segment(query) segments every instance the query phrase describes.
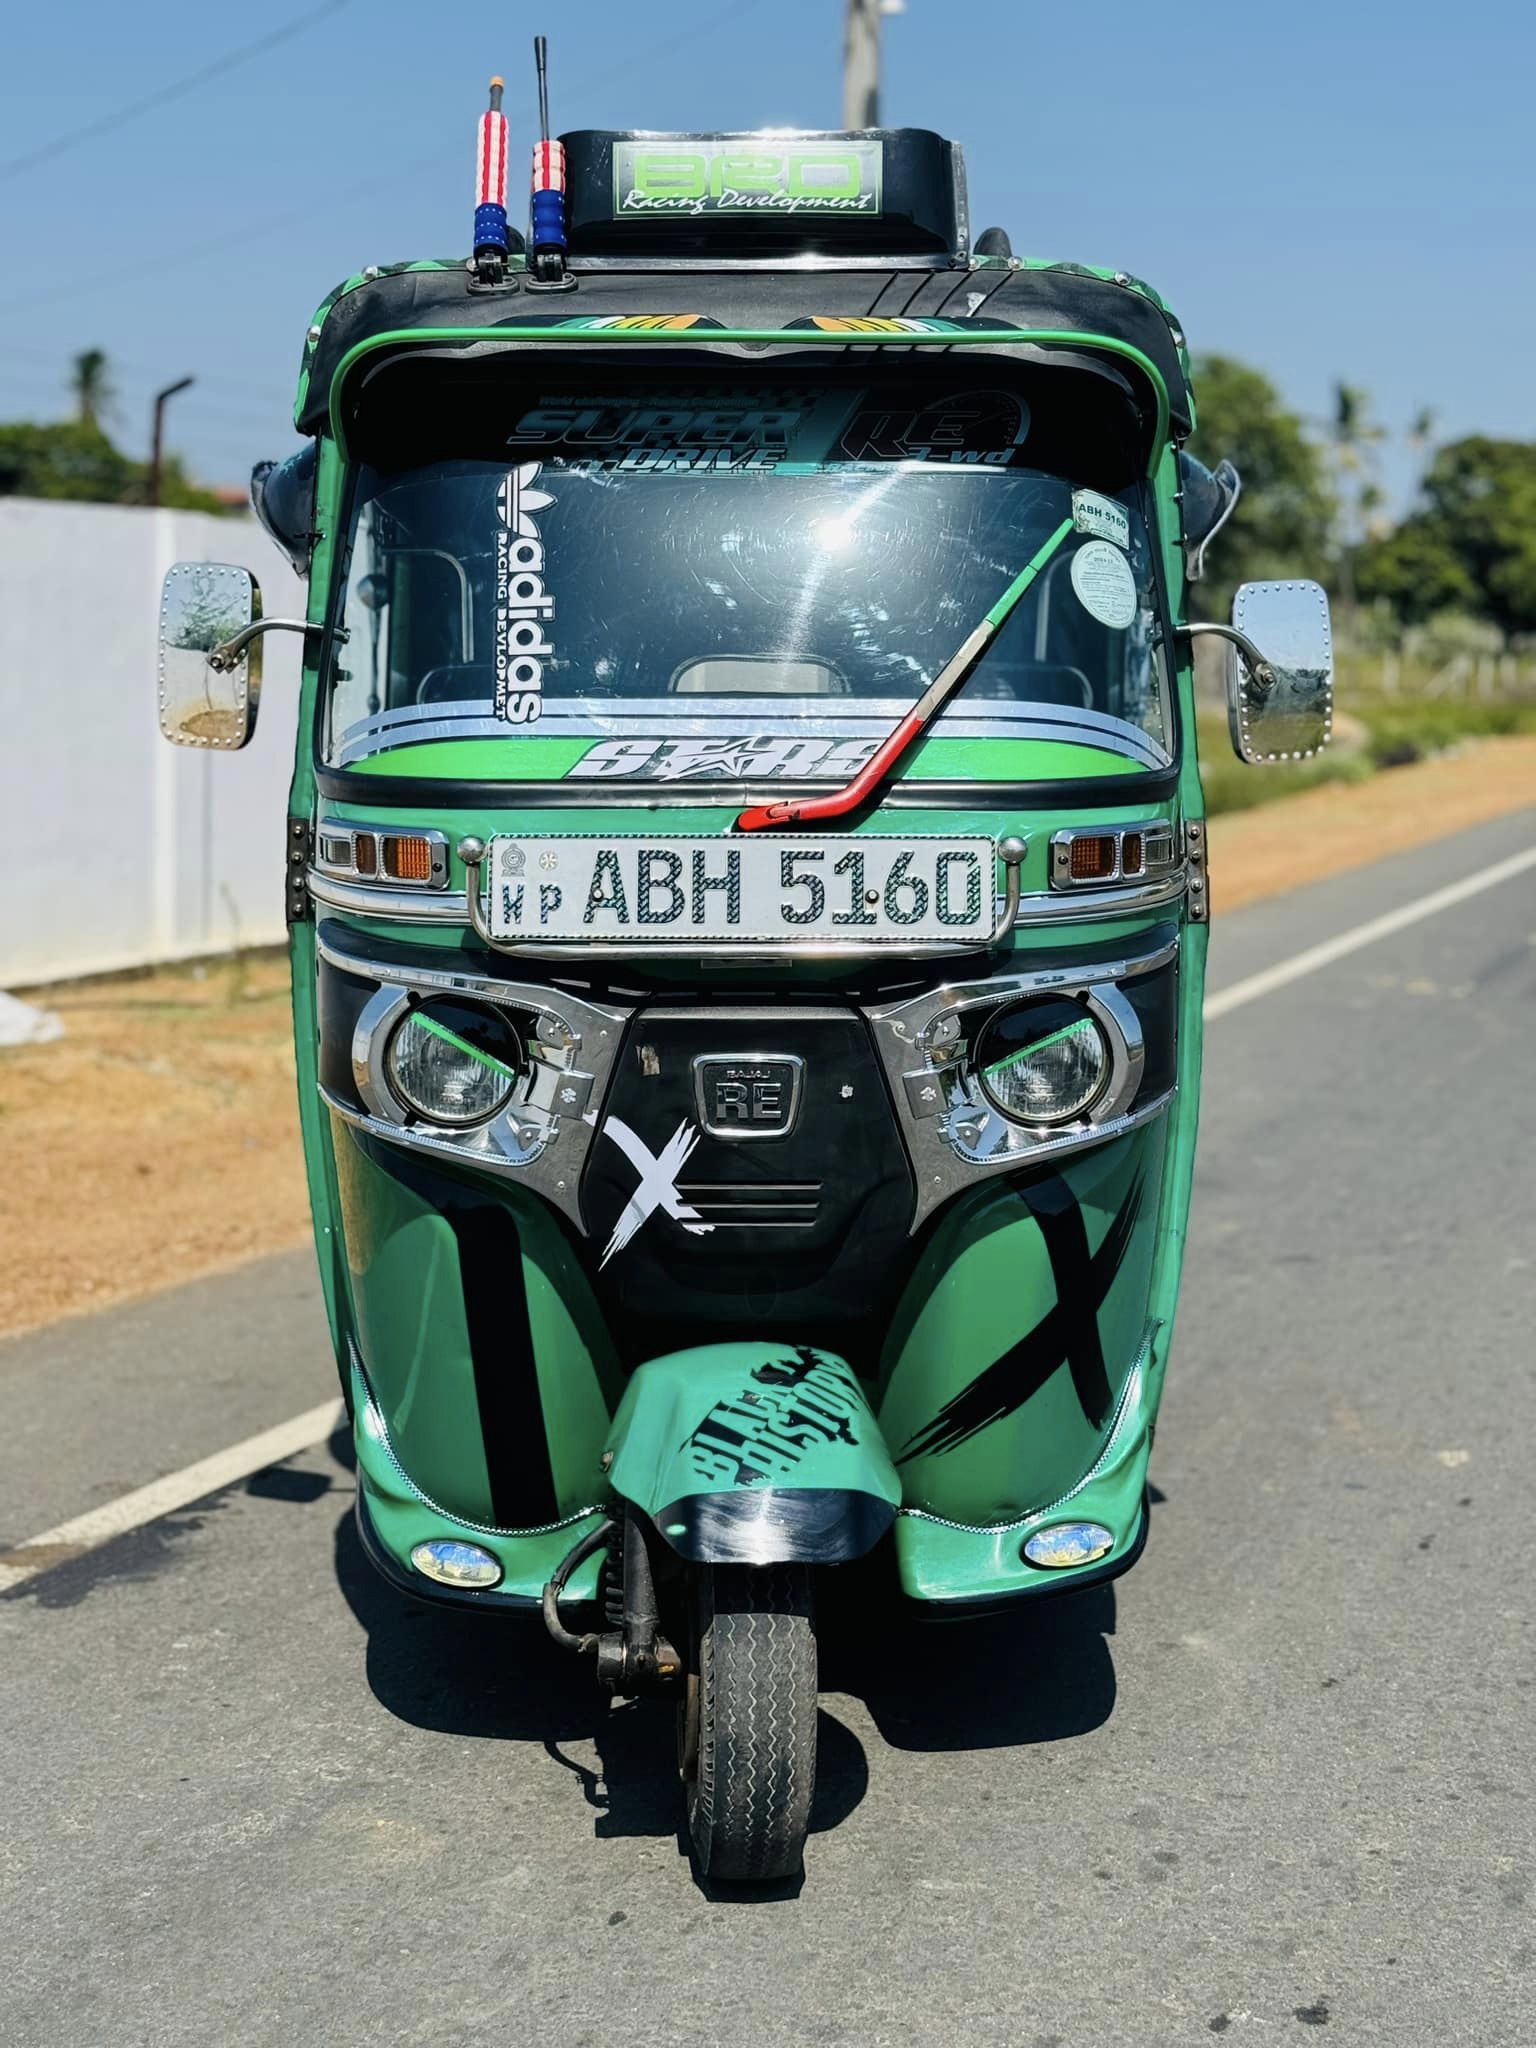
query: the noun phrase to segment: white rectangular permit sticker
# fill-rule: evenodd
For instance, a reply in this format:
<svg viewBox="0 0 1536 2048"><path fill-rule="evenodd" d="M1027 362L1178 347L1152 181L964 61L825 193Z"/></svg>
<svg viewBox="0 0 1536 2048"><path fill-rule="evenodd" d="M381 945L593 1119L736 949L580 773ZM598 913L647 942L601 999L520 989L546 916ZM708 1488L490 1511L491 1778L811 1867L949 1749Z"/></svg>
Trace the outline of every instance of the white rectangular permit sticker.
<svg viewBox="0 0 1536 2048"><path fill-rule="evenodd" d="M1072 502L1074 527L1079 531L1107 541L1128 550L1130 542L1129 516L1125 508L1105 496L1086 489L1073 491Z"/></svg>
<svg viewBox="0 0 1536 2048"><path fill-rule="evenodd" d="M849 941L897 946L930 941L975 943L991 938L995 901L995 845L984 837L929 839L816 833L695 837L620 835L497 836L489 848L489 925L501 940L621 941L631 946L687 940L833 944Z"/></svg>

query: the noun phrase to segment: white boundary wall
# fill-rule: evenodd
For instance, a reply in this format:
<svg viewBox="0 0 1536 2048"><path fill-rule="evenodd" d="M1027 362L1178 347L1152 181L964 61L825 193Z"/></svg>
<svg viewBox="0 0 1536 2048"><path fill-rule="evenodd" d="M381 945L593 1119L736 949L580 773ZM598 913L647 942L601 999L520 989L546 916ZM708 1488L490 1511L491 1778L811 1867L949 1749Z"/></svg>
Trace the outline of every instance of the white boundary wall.
<svg viewBox="0 0 1536 2048"><path fill-rule="evenodd" d="M162 576L176 559L222 559L254 570L268 615L303 616L305 587L252 518L0 497L0 841L5 857L0 892L0 989L272 942L283 938L283 838L300 664L300 635L266 636L261 708L255 738L244 752L228 754L172 747L159 736L156 702L156 629Z"/></svg>

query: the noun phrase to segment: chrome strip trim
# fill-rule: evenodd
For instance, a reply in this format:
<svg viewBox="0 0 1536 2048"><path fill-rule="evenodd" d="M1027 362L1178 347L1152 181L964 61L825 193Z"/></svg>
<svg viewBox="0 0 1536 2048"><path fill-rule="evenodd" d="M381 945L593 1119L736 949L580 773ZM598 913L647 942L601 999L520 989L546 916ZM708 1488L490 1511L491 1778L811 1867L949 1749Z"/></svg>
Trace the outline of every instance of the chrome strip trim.
<svg viewBox="0 0 1536 2048"><path fill-rule="evenodd" d="M632 939L530 943L497 948L511 957L522 955L549 959L640 958L737 959L752 954L766 958L799 960L891 957L900 942L896 938L874 942L812 942L789 948L776 943L769 954L761 942L640 942ZM1177 903L1186 891L1183 869L1160 881L1100 889L1021 895L1012 929L1071 922L1085 924L1136 915ZM322 905L379 921L471 929L466 897L429 897L406 889L337 882L310 869L307 877L311 898ZM986 951L986 943L968 940L911 949L903 956L914 960L961 957ZM996 900L996 914L1000 924L1007 914L1007 896Z"/></svg>
<svg viewBox="0 0 1536 2048"><path fill-rule="evenodd" d="M397 922L468 928L468 917L461 898L445 896L391 883L379 884L339 881L311 867L306 876L310 896L316 903L376 919Z"/></svg>
<svg viewBox="0 0 1536 2048"><path fill-rule="evenodd" d="M1180 938L1176 933L1146 952L1125 954L1116 960L1076 966L1055 966L1004 973L980 982L948 985L887 1011L867 1010L869 1016L900 1020L894 1027L896 1037L908 1039L909 1053L917 1034L909 1026L927 1019L919 1013L919 1006L930 1006L934 1015L1039 993L1053 993L1103 982L1117 982L1151 972L1176 958L1180 950Z"/></svg>

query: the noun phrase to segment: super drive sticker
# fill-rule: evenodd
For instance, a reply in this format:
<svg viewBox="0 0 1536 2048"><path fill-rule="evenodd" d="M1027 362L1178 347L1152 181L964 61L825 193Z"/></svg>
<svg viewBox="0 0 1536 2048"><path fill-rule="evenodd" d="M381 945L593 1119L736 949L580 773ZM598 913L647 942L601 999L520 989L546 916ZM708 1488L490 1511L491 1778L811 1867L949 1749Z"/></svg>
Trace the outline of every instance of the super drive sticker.
<svg viewBox="0 0 1536 2048"><path fill-rule="evenodd" d="M1130 525L1127 510L1112 500L1090 490L1078 489L1072 493L1073 523L1079 532L1113 543L1123 549L1128 549L1130 542Z"/></svg>
<svg viewBox="0 0 1536 2048"><path fill-rule="evenodd" d="M1138 596L1134 577L1126 557L1115 547L1104 541L1086 541L1071 558L1071 578L1073 589L1086 610L1097 620L1113 629L1124 629L1134 621L1138 607Z"/></svg>

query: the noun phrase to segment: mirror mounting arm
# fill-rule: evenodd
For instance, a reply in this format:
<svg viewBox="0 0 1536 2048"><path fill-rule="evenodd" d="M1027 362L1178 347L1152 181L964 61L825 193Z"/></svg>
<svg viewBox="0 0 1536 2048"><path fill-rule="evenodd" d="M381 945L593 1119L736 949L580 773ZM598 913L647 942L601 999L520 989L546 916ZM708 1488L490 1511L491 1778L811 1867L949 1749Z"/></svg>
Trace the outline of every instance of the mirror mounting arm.
<svg viewBox="0 0 1536 2048"><path fill-rule="evenodd" d="M323 630L319 622L275 617L263 617L254 620L224 642L210 650L207 657L208 665L218 673L225 673L236 667L245 648L257 638L273 630L307 633L318 633ZM339 629L335 637L344 641L348 636L345 629Z"/></svg>
<svg viewBox="0 0 1536 2048"><path fill-rule="evenodd" d="M1266 693L1274 688L1276 679L1273 667L1250 638L1236 627L1216 622L1183 625L1179 630L1184 637L1191 639L1201 635L1217 636L1236 646L1248 666L1252 679L1259 690Z"/></svg>

